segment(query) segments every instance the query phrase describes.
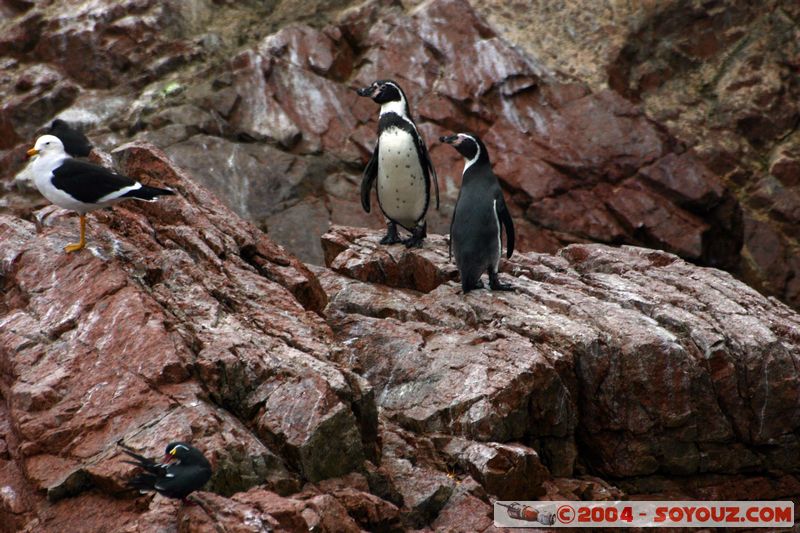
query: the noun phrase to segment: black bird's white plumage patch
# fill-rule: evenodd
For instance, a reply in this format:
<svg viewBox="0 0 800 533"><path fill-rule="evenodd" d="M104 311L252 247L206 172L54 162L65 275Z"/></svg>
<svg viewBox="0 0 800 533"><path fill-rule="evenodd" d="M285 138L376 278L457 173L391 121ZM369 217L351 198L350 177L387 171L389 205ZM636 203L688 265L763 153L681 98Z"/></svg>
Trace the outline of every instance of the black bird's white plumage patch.
<svg viewBox="0 0 800 533"><path fill-rule="evenodd" d="M198 449L188 444L181 442L173 442L167 445L165 452L165 462L160 463L153 459L147 458L124 447L122 451L136 461L123 461L139 467L144 471L127 481L129 487L144 491L155 491L167 497L177 499L184 499L191 493L203 487L211 477L212 471L210 463Z"/></svg>

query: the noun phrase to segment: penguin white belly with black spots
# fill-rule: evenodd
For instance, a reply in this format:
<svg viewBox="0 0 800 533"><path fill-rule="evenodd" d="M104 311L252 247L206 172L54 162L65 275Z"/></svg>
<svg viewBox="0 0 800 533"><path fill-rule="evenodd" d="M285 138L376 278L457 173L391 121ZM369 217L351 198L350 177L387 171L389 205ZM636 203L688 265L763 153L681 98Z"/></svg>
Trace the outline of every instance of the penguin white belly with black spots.
<svg viewBox="0 0 800 533"><path fill-rule="evenodd" d="M398 128L393 128L381 134L380 138L377 186L378 199L382 210L388 218L397 222L407 229L412 230L425 214L428 201L426 185L414 140L408 132Z"/></svg>
<svg viewBox="0 0 800 533"><path fill-rule="evenodd" d="M381 106L378 125L378 139L369 162L365 169L361 185L361 203L366 212L370 212L370 198L372 187L376 188L379 204L388 221L386 235L380 240L381 244L403 243L408 247L420 247L426 235L425 215L431 202L430 188L432 183L435 196L435 207L439 207L438 185L435 171L423 139L411 118L408 102L398 84L390 80L379 80L369 86L357 90L360 96L369 97ZM398 224L412 233L408 239L400 239L398 232Z"/></svg>

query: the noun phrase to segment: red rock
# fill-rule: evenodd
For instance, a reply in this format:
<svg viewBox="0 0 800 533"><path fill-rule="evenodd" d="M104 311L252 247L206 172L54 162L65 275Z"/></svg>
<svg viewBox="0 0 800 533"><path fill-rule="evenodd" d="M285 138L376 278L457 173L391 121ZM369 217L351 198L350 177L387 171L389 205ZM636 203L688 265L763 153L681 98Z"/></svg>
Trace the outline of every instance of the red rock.
<svg viewBox="0 0 800 533"><path fill-rule="evenodd" d="M356 93L301 66L275 58L272 54L282 54L282 49L273 47L277 44L268 38L262 45L263 50L250 50L243 52L233 60L235 79L234 86L242 101L231 118L233 128L260 139L274 139L289 149L299 142L302 152L318 152L323 149L332 151L347 159L355 158L356 154L348 151L345 141L357 123L348 108L361 103Z"/></svg>
<svg viewBox="0 0 800 533"><path fill-rule="evenodd" d="M745 221L745 241L747 245L747 250L752 262L757 266L764 276L761 281L767 290L778 292L784 285L789 274L789 270L785 260L787 252L787 247L780 234L770 225L760 220L747 217Z"/></svg>
<svg viewBox="0 0 800 533"><path fill-rule="evenodd" d="M644 249L573 245L560 253L564 263L522 253L500 268L519 289L514 293L459 296L456 284L450 281L411 302L402 290L385 286L370 288L358 280L322 277L330 298L334 331L353 351L341 355L375 386L376 398L386 416L410 431L451 433L501 443L526 437L556 476L570 476L576 452L571 436L579 427L595 469L618 476L642 475L658 471L687 475L711 468L727 472L753 469L752 457L735 453L728 464L704 462L698 447L701 442L733 446L741 435L752 435L752 443L780 437L786 424L777 423L798 393L787 380L774 377L791 373L787 350L772 342L776 335L793 345L797 336L780 325L795 314L770 302L722 272L697 269L668 254ZM764 396L753 383L752 398L731 386L746 366L748 375L769 375L774 392ZM745 407L765 401L770 414L764 418ZM332 241L348 235L348 230L335 229L326 239ZM748 358L764 349L772 354L768 360ZM740 339L738 347L717 344L723 339ZM348 266L355 273L372 256ZM772 348L753 346L755 338L764 339ZM723 313L723 323L709 318L706 313ZM578 316L564 315L567 309L581 309ZM527 294L540 295L533 308ZM365 289L369 297L358 299L355 294ZM491 373L491 382L480 380Z"/></svg>
<svg viewBox="0 0 800 533"><path fill-rule="evenodd" d="M594 240L606 242L617 242L625 238L625 230L609 210L603 200L612 194L606 186L599 186L593 191L582 189L574 189L560 195L544 198L531 204L525 214L526 218L546 228L561 232L575 234L584 238Z"/></svg>
<svg viewBox="0 0 800 533"><path fill-rule="evenodd" d="M346 79L353 67L353 54L346 42L342 38L341 31L337 28L330 28L323 32L307 26L295 26L283 29L265 39L260 45L261 54L267 54L301 68L309 69L320 75L341 79Z"/></svg>
<svg viewBox="0 0 800 533"><path fill-rule="evenodd" d="M689 205L701 208L705 208L715 205L720 201L724 187L717 177L706 168L692 152L686 152L680 155L671 153L660 159L652 165L640 169L640 174L668 195L679 205Z"/></svg>
<svg viewBox="0 0 800 533"><path fill-rule="evenodd" d="M561 501L559 500L578 501L615 501L624 499L625 495L623 492L601 479L590 476L584 476L580 478L556 478L544 482L547 492L546 496L541 498L542 500Z"/></svg>
<svg viewBox="0 0 800 533"><path fill-rule="evenodd" d="M47 65L46 64L28 65L16 85L15 94L6 99L0 111L0 149L10 149L33 134L38 125L49 120L54 112L62 109L74 101L79 91L78 86Z"/></svg>
<svg viewBox="0 0 800 533"><path fill-rule="evenodd" d="M477 443L454 437L443 448L443 453L452 456L462 468L481 484L486 491L501 500L516 499L524 499L531 500L544 494L543 482L550 477L548 471L540 462L536 451L520 444Z"/></svg>
<svg viewBox="0 0 800 533"><path fill-rule="evenodd" d="M374 434L375 415L371 393L362 380L327 363L331 332L317 314L326 300L314 275L247 223L240 220L187 177L171 167L163 154L141 144L120 149L123 171L152 184L168 185L180 193L169 202L143 206L130 204L92 215L90 248L80 254L66 255L60 249L76 229L60 210L48 208L41 214L45 231L37 237L32 224L5 216L0 219L5 284L0 349L4 371L3 395L8 398L15 445L10 450L12 460L19 463L29 486L54 500L74 496L91 506L82 494L91 489L118 493L131 468L120 461L116 442L123 441L149 455L158 455L169 440L186 439L206 449L219 470L208 486L228 495L259 483L285 493L296 490L301 476L314 479L347 472L363 462L362 430ZM38 501L32 512L50 526L71 518L38 515ZM285 416L303 400L311 403L296 409L297 417ZM281 409L283 416L272 416L270 406ZM265 346L272 355L264 358Z"/></svg>
<svg viewBox="0 0 800 533"><path fill-rule="evenodd" d="M502 530L493 527L493 507L486 500L475 495L474 481L467 481L457 485L453 495L432 524L432 528L436 531L445 531L454 533L483 532L489 533Z"/></svg>
<svg viewBox="0 0 800 533"><path fill-rule="evenodd" d="M381 237L366 229L334 227L322 237L326 265L335 271L361 281L379 283L400 288L411 288L424 292L430 292L442 283L455 278L456 270L453 264L442 264L441 252L428 245L422 247L422 253L411 253L402 245L388 247L378 244ZM430 236L426 243L432 241ZM437 244L443 241L438 239ZM357 243L358 247L351 245Z"/></svg>
<svg viewBox="0 0 800 533"><path fill-rule="evenodd" d="M669 251L690 259L698 259L702 257L707 242L705 235L709 227L703 220L664 201L636 182L627 182L624 186L616 189L607 201L607 205L619 218L630 233L639 234L639 238L643 244Z"/></svg>
<svg viewBox="0 0 800 533"><path fill-rule="evenodd" d="M800 143L796 140L785 143L777 149L771 159L769 171L771 175L776 177L781 183L787 187L794 187L800 185Z"/></svg>
<svg viewBox="0 0 800 533"><path fill-rule="evenodd" d="M354 87L398 73L442 179L442 212L429 214L431 234L447 231L464 161L434 139L448 131L474 130L485 139L518 225L518 254L501 264L502 274L518 287L516 293L460 295L444 238L432 234L422 250L378 247L379 232L334 228L324 239L330 268L307 268L188 180L162 156L140 145L126 147L121 169L152 183L176 187L179 196L151 205L126 204L90 215L90 250L68 257L59 250L75 233L75 219L17 190L0 198L0 396L0 531L211 531L399 529L492 530L487 487L521 487L529 470L549 498L615 499L621 491L580 471L608 476L631 497L797 498L800 442L796 436L798 315L716 270L696 268L665 252L577 244L553 256L529 253L591 240L662 247L706 266L722 265L789 303L800 299L800 261L792 254L796 225L796 134L797 8L769 0L763 5L646 7L630 18L637 26L610 33L596 79L583 79L583 70L548 71L553 61L497 36L509 28L487 23L466 1L437 0L406 9L393 0L362 3L334 19L335 8L321 8L301 25L284 24L303 13L263 13L225 1L169 10L151 0L81 4L68 16L24 0L0 3L6 21L0 41L0 164L7 179L18 173L32 137L61 110L96 112L88 134L101 149L140 134L168 146L191 171L303 258L321 262L323 250L313 241L328 222L382 228L381 213L363 214L358 201L359 175L374 146L378 106L353 94ZM118 440L157 455L175 434L205 448L215 467L204 511L156 497L132 498L122 488L132 469L118 458ZM535 455L557 477L546 480L526 461ZM530 39L546 44L562 25L552 24ZM441 446L463 440L469 443L448 455ZM232 45L239 53L228 63L216 64Z"/></svg>

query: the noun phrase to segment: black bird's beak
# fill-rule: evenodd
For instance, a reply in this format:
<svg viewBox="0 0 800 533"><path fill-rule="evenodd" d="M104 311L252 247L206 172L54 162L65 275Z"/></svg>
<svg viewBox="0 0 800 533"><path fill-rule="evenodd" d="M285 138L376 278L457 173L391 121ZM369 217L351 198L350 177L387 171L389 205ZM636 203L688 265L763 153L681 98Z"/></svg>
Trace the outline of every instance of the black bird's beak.
<svg viewBox="0 0 800 533"><path fill-rule="evenodd" d="M357 89L357 93L359 96L366 97L371 95L371 86L361 88Z"/></svg>
<svg viewBox="0 0 800 533"><path fill-rule="evenodd" d="M453 144L458 140L458 136L456 135L452 135L450 136L441 136L439 140L443 143L449 144Z"/></svg>

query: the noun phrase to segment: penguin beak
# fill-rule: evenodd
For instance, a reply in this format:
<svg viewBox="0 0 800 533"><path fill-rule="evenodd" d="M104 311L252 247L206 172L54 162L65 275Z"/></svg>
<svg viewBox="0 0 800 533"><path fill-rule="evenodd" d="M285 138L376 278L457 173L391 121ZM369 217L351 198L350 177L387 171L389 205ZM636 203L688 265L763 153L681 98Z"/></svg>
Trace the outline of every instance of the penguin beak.
<svg viewBox="0 0 800 533"><path fill-rule="evenodd" d="M35 148L30 148L26 153L29 158L39 154L41 152Z"/></svg>
<svg viewBox="0 0 800 533"><path fill-rule="evenodd" d="M359 96L366 97L371 95L371 86L361 88L357 89L357 93Z"/></svg>
<svg viewBox="0 0 800 533"><path fill-rule="evenodd" d="M439 140L440 140L440 142L453 145L457 144L458 139L458 135L452 135L450 136L441 136Z"/></svg>

